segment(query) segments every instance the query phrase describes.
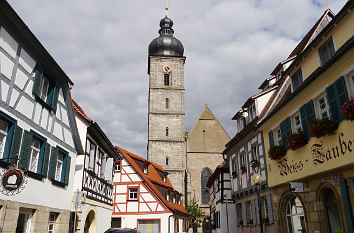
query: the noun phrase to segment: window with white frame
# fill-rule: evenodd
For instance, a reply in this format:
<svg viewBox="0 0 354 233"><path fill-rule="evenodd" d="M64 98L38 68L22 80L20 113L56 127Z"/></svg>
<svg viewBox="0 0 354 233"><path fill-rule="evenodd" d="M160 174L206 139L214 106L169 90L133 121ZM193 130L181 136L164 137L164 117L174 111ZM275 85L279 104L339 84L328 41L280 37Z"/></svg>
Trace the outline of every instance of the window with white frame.
<svg viewBox="0 0 354 233"><path fill-rule="evenodd" d="M129 200L138 200L138 188L129 188Z"/></svg>
<svg viewBox="0 0 354 233"><path fill-rule="evenodd" d="M245 166L246 164L246 156L244 152L243 151L240 155L240 164L241 166Z"/></svg>
<svg viewBox="0 0 354 233"><path fill-rule="evenodd" d="M354 98L354 74L350 76L349 79L350 84L351 88L351 97Z"/></svg>
<svg viewBox="0 0 354 233"><path fill-rule="evenodd" d="M292 121L293 131L294 133L298 133L302 130L301 121L300 115L298 112L294 114L291 119Z"/></svg>
<svg viewBox="0 0 354 233"><path fill-rule="evenodd" d="M32 140L31 149L31 153L29 166L29 170L33 172L37 172L38 166L39 155L41 147L41 143L38 139L34 138Z"/></svg>
<svg viewBox="0 0 354 233"><path fill-rule="evenodd" d="M244 117L240 117L237 121L237 125L238 131L239 133L245 126L245 118Z"/></svg>
<svg viewBox="0 0 354 233"><path fill-rule="evenodd" d="M9 127L8 123L0 119L0 158L3 158L4 151L6 140L7 135L8 131L8 125Z"/></svg>
<svg viewBox="0 0 354 233"><path fill-rule="evenodd" d="M254 145L253 144L251 149L252 153L252 159L255 160L259 160L259 158L257 144Z"/></svg>
<svg viewBox="0 0 354 233"><path fill-rule="evenodd" d="M166 200L169 201L170 199L170 195L168 191L166 194Z"/></svg>
<svg viewBox="0 0 354 233"><path fill-rule="evenodd" d="M166 175L163 175L163 182L167 183L165 182L167 182L166 177Z"/></svg>
<svg viewBox="0 0 354 233"><path fill-rule="evenodd" d="M115 163L115 172L120 172L121 170L121 161L119 161Z"/></svg>
<svg viewBox="0 0 354 233"><path fill-rule="evenodd" d="M276 145L280 146L281 144L282 146L282 140L280 127L277 127L275 130L275 141Z"/></svg>
<svg viewBox="0 0 354 233"><path fill-rule="evenodd" d="M143 170L144 174L148 174L148 166L146 165L145 164Z"/></svg>
<svg viewBox="0 0 354 233"><path fill-rule="evenodd" d="M40 98L45 102L47 101L49 89L49 83L48 79L44 76L42 78L41 89L40 94Z"/></svg>
<svg viewBox="0 0 354 233"><path fill-rule="evenodd" d="M324 93L323 92L316 100L316 105L318 113L319 118L321 119L325 118L329 118L329 106L327 102L326 94Z"/></svg>
<svg viewBox="0 0 354 233"><path fill-rule="evenodd" d="M175 194L173 194L172 201L174 203L176 203L176 198Z"/></svg>
<svg viewBox="0 0 354 233"><path fill-rule="evenodd" d="M303 78L301 68L300 68L291 76L292 90L293 91L295 91L303 82Z"/></svg>
<svg viewBox="0 0 354 233"><path fill-rule="evenodd" d="M48 227L48 233L54 233L55 231L55 223L58 215L55 213L51 213L49 214Z"/></svg>
<svg viewBox="0 0 354 233"><path fill-rule="evenodd" d="M102 165L102 161L104 157L104 154L99 148L98 153L96 153L96 157L95 172L96 174L100 174Z"/></svg>
<svg viewBox="0 0 354 233"><path fill-rule="evenodd" d="M331 36L323 45L319 47L318 51L320 59L321 66L325 64L335 53L335 50L333 40Z"/></svg>
<svg viewBox="0 0 354 233"><path fill-rule="evenodd" d="M61 152L59 150L58 154L56 166L55 180L60 181L61 181L62 175L63 164L65 155Z"/></svg>

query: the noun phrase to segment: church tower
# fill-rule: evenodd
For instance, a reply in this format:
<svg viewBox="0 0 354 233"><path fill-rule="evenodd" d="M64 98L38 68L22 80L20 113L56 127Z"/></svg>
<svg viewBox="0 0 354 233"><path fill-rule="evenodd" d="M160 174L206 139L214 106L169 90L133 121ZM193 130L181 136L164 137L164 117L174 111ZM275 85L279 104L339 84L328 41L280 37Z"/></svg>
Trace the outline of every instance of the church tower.
<svg viewBox="0 0 354 233"><path fill-rule="evenodd" d="M184 194L185 188L186 153L185 130L184 82L184 69L185 57L183 56L184 48L181 42L174 37L173 21L167 16L160 21L159 37L155 38L149 45L148 56L149 91L148 114L148 132L147 159L160 165L169 173L169 178L177 191Z"/></svg>

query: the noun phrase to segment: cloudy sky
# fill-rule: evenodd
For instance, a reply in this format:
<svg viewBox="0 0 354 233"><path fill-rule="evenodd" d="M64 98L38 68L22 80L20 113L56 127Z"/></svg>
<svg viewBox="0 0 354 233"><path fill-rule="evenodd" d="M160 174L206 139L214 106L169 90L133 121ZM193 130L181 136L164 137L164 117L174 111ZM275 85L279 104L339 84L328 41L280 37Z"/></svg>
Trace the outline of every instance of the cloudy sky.
<svg viewBox="0 0 354 233"><path fill-rule="evenodd" d="M7 0L75 84L72 91L73 97L91 118L99 124L113 143L139 155L146 156L148 95L147 48L152 39L158 36L159 22L164 16L164 0L35 0ZM248 97L258 92L257 88L278 63L286 57L328 7L337 13L344 5L347 0L189 0L169 0L169 16L174 22L175 37L182 41L187 59L185 66L185 82L186 130L189 131L207 104L231 137L235 135L235 124L231 119Z"/></svg>

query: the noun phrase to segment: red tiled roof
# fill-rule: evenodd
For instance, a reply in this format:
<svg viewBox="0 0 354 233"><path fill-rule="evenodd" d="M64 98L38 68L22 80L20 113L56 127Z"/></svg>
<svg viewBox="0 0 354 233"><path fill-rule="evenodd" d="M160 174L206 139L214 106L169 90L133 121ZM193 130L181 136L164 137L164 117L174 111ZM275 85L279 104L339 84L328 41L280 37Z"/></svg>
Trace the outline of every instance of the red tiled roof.
<svg viewBox="0 0 354 233"><path fill-rule="evenodd" d="M72 104L75 111L81 116L85 119L90 122L93 122L85 113L81 107L77 104L77 102L72 99Z"/></svg>
<svg viewBox="0 0 354 233"><path fill-rule="evenodd" d="M171 211L178 212L179 214L188 215L187 211L184 207L182 201L180 206L176 200L176 204L171 201L167 201L164 196L160 192L156 186L156 185L160 185L174 192L178 195L181 194L174 189L167 175L168 173L164 171L162 167L159 165L143 158L130 152L123 149L117 146L114 148L116 148L129 163L146 183L154 192L159 198ZM148 168L148 174L145 174L137 164L135 160L142 161L147 164ZM166 175L166 181L165 183L159 174L158 170Z"/></svg>

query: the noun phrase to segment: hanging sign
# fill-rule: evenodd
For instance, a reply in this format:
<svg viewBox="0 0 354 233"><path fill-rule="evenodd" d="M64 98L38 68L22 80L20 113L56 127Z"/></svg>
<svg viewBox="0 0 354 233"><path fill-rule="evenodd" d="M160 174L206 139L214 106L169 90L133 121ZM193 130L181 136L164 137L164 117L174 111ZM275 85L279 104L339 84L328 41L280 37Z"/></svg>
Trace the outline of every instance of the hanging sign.
<svg viewBox="0 0 354 233"><path fill-rule="evenodd" d="M304 192L303 183L301 182L289 182L289 191L295 193L300 193Z"/></svg>
<svg viewBox="0 0 354 233"><path fill-rule="evenodd" d="M27 184L27 177L22 170L13 166L9 168L4 170L2 175L1 178L1 185L2 189L1 191L4 195L11 196L12 196L21 192L24 188L25 184Z"/></svg>

